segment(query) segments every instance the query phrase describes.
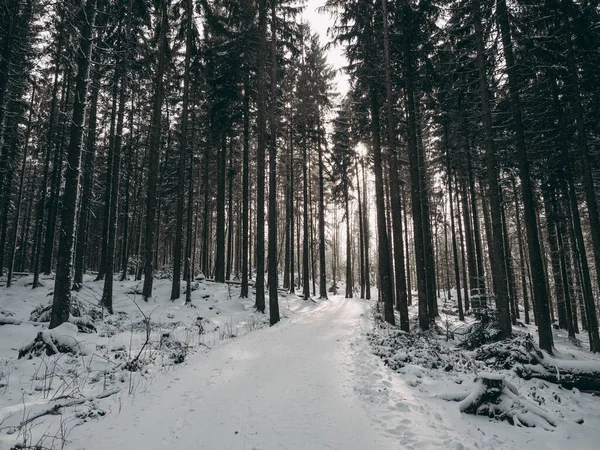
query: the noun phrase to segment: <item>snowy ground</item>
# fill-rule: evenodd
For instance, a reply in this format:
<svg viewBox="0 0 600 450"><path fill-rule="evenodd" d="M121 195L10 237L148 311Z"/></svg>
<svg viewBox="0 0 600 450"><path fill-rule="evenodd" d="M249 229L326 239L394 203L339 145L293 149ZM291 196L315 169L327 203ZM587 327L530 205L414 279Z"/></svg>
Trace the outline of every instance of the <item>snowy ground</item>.
<svg viewBox="0 0 600 450"><path fill-rule="evenodd" d="M203 281L193 282L192 307L184 305L183 299L170 302L171 282L167 279L155 281L154 298L146 304L140 296L141 282L130 280L115 283L114 306L115 314L109 317L97 306L101 297L103 282L95 282L92 276L85 277L83 289L76 294L83 317L71 319L77 323L93 323L97 328L97 333L74 333L68 323L53 334L66 344L77 342L75 354L42 355L18 359L19 349L33 341L39 332L46 333L48 322L35 322L35 311L41 306L47 306L52 300L53 281L51 277L43 278L44 286L31 290L32 276L18 278L11 288L0 287L0 337L0 450L11 448L17 443L28 445L41 445L47 448L60 448L75 425L102 417L113 407L111 402L125 403L152 389L155 379L171 378L182 363L195 354L208 352L236 337L269 324L264 316L254 312L253 300L239 300L239 287ZM58 405L85 401L60 410L62 415L47 415L22 426L26 422ZM281 302L283 314L291 315L295 297ZM96 400L91 397L111 393L110 399Z"/></svg>
<svg viewBox="0 0 600 450"><path fill-rule="evenodd" d="M400 332L373 318L364 324L363 332L371 342L371 346L359 345L358 350L365 355L356 359L367 364L360 370L364 377L364 396L373 406L372 417L386 434L397 436L402 448L499 449L600 449L600 397L574 389L570 390L536 379L524 380L516 375L514 369L500 369L494 360L475 361L475 352L456 348L463 338L460 334L474 321L472 316L467 317L466 323L459 322L451 304L442 309L440 300L441 316L437 324L439 329L423 334L418 332L416 320L417 308L410 306L412 346L397 345L407 340L392 338ZM461 413L457 402L443 400L468 391L474 386L477 375L485 372L502 376L518 390L519 398L533 410L537 410L557 424L556 428L549 426L532 428L512 425L507 422ZM576 345L568 340L566 331L555 330L556 351L554 357L545 354L545 358L559 370L565 367L581 366L600 371L600 358L586 351L587 337L581 334L582 341ZM521 324L514 330L537 337L534 325ZM389 362L385 366L381 360L375 361L366 355L373 350ZM380 384L368 382L380 379Z"/></svg>
<svg viewBox="0 0 600 450"><path fill-rule="evenodd" d="M46 325L29 323L29 315L36 306L50 301L51 279L46 287L33 291L26 286L32 279L22 277L12 289L0 288L0 318L9 317L21 325L0 325L0 449L8 449L20 442L32 446L41 440L45 448L92 449L301 449L342 449L346 450L425 449L592 449L600 442L600 398L534 380L522 381L508 371L502 373L517 385L520 394L556 418L558 426L551 431L540 428L523 428L477 416L459 413L458 404L441 399L444 394L469 390L481 365L465 363L448 370L432 361L448 358L459 338L445 342L444 328L427 336L425 347L387 349L402 363L390 368L373 352L383 353L373 337L386 339L395 332L378 324L373 315L374 303L336 296L327 301L305 301L292 295L279 298L284 318L274 327L265 327L265 318L253 312L252 301L240 301L238 288L198 281L192 294L194 309L169 300L170 281L158 280L154 300L146 304L133 294L139 286L133 280L116 284L115 316L96 323L99 332L74 336L88 347L87 354L16 359L20 345L31 341ZM596 365L597 359L572 344L559 332L557 361L583 360ZM84 304L97 304L103 286L89 278L78 298ZM75 400L86 401L61 409L62 415L46 415L19 429L18 424L54 406ZM458 332L460 325L453 316L439 322ZM128 370L139 352L139 368ZM144 347L148 322L150 326L150 343ZM102 400L93 396L118 391ZM177 359L184 348L183 361Z"/></svg>

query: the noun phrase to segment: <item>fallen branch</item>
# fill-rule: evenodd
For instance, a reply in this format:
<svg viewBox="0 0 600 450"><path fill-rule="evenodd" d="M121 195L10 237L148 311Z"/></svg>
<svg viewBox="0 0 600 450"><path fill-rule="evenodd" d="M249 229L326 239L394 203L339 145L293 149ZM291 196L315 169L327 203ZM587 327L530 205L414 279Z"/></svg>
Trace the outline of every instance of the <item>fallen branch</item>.
<svg viewBox="0 0 600 450"><path fill-rule="evenodd" d="M103 399L118 393L122 389L116 389L105 391L97 395L74 400L66 403L53 405L53 407L38 413L34 415L29 417L25 420L20 423L18 427L22 427L34 421L41 417L48 415L55 415L60 414L61 409L82 404L88 401L99 399Z"/></svg>

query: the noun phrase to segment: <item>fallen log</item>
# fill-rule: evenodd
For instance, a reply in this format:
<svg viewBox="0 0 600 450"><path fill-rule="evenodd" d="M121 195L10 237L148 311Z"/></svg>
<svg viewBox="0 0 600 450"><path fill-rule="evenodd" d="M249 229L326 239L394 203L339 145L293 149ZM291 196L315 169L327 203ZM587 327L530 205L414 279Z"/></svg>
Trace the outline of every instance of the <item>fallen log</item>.
<svg viewBox="0 0 600 450"><path fill-rule="evenodd" d="M474 385L470 391L454 394L442 394L438 396L449 401L459 401L459 410L463 413L477 415L484 415L497 420L505 420L514 426L540 427L550 431L557 426L557 419L547 412L518 395L518 389L506 381L502 375L489 373L480 373L476 379Z"/></svg>
<svg viewBox="0 0 600 450"><path fill-rule="evenodd" d="M534 378L549 382L550 383L557 384L567 389L571 389L575 388L581 391L585 391L600 392L600 370L595 370L590 367L577 368L577 367L552 366L545 362L536 365L528 364L515 368L517 375L526 380Z"/></svg>

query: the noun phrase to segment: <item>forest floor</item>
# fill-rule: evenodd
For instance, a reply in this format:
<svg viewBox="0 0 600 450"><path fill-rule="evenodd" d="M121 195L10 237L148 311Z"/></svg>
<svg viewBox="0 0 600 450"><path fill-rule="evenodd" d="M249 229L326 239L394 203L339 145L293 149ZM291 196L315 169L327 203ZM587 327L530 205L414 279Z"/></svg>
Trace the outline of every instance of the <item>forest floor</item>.
<svg viewBox="0 0 600 450"><path fill-rule="evenodd" d="M539 380L521 380L511 370L499 368L489 361L476 361L474 353L457 349L462 330L474 321L458 322L450 306L443 308L437 331L406 335L379 322L374 303L334 296L328 301L306 301L294 295L281 295L282 322L270 328L264 316L255 313L252 300L239 300L239 287L195 281L191 307L169 300L170 280L157 280L154 299L145 304L138 294L139 282L129 281L115 283L115 316L96 318L102 283L88 278L78 296L82 318L74 320L75 324L94 323L98 332L86 334L66 328L74 353L16 358L21 345L30 343L47 326L34 311L51 300L52 279L43 288L30 290L31 277L22 277L10 290L0 286L0 291L0 339L0 450L17 445L75 449L195 449L218 450L323 449L366 450L439 448L452 449L591 449L600 441L600 398L591 394L562 388ZM556 426L528 428L460 412L458 403L444 400L450 393L468 391L483 368L503 375L518 388L519 395L549 415ZM557 354L553 361L583 361L593 366L600 361L570 341L559 331L556 336Z"/></svg>

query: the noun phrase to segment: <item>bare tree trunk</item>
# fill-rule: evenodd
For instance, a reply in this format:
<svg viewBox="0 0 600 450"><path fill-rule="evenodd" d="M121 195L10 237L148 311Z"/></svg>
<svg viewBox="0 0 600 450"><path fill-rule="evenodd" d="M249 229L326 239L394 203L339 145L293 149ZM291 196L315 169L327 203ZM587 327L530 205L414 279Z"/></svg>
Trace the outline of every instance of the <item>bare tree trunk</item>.
<svg viewBox="0 0 600 450"><path fill-rule="evenodd" d="M325 246L325 218L324 185L324 178L323 174L324 168L322 143L321 140L321 131L320 118L319 116L318 155L319 189L319 210L318 214L319 238L319 276L320 298L323 299L327 299L326 273ZM350 283L350 291L352 290L351 281ZM348 285L346 291L348 295Z"/></svg>
<svg viewBox="0 0 600 450"><path fill-rule="evenodd" d="M469 287L469 282L467 274L467 264L465 256L465 248L463 234L463 229L461 217L460 204L461 202L459 198L459 190L457 187L455 194L456 195L457 215L456 219L458 223L458 231L460 242L461 265L462 269L463 284L463 288L464 310L468 310ZM459 180L455 176L455 185L460 184ZM516 304L516 297L515 302ZM518 314L518 308L517 311Z"/></svg>
<svg viewBox="0 0 600 450"><path fill-rule="evenodd" d="M272 60L271 85L270 126L269 165L269 203L268 226L268 255L270 324L271 326L277 323L280 319L278 299L278 276L277 253L277 180L276 172L277 168L277 73L276 10L277 0L271 0L271 56Z"/></svg>
<svg viewBox="0 0 600 450"><path fill-rule="evenodd" d="M406 273L404 263L404 248L402 240L402 218L399 180L396 145L396 125L393 112L394 99L392 94L391 63L389 44L389 31L387 5L387 0L381 0L381 5L383 21L383 29L386 87L386 109L388 134L387 139L389 152L388 157L390 186L391 208L393 234L393 258L395 269L396 307L400 316L400 328L405 331L409 331L409 323L406 278Z"/></svg>
<svg viewBox="0 0 600 450"><path fill-rule="evenodd" d="M242 264L241 285L240 298L248 298L249 252L249 138L249 108L250 95L249 92L249 74L246 72L244 82L243 107L243 129L242 184Z"/></svg>
<svg viewBox="0 0 600 450"><path fill-rule="evenodd" d="M382 156L380 138L379 109L379 104L375 87L371 84L370 91L371 129L373 148L373 168L375 176L375 187L378 245L378 260L380 284L380 297L384 307L384 317L385 321L393 325L395 324L394 307L394 296L391 277L390 254L386 222L383 178L382 167Z"/></svg>
<svg viewBox="0 0 600 450"><path fill-rule="evenodd" d="M363 191L363 223L364 243L365 247L364 251L365 257L365 298L369 301L371 298L370 266L370 258L369 254L370 250L370 233L369 216L367 198L368 198L364 164L364 159L362 161L361 159Z"/></svg>
<svg viewBox="0 0 600 450"><path fill-rule="evenodd" d="M359 232L359 241L360 249L359 253L360 261L360 299L364 298L365 292L365 256L364 252L365 248L364 239L365 239L364 232L363 208L361 195L360 182L360 178L358 168L358 163L355 159L356 184L357 188L358 210ZM335 285L335 276L334 278L334 287ZM335 261L335 255L334 258Z"/></svg>
<svg viewBox="0 0 600 450"><path fill-rule="evenodd" d="M418 298L418 310L419 326L421 330L429 330L430 318L426 266L425 241L425 235L423 227L423 202L421 188L421 179L422 175L419 168L419 153L417 137L417 124L414 86L413 79L413 70L410 41L407 37L407 27L403 25L402 33L405 37L403 51L405 69L405 98L407 123L407 137L412 209L414 241L414 249ZM410 6L408 0L402 0L404 18L403 23L409 20Z"/></svg>
<svg viewBox="0 0 600 450"><path fill-rule="evenodd" d="M113 303L112 299L113 293L115 250L117 229L119 190L120 182L120 169L125 108L127 98L128 60L129 55L127 50L124 55L118 71L120 75L119 97L119 101L117 117L116 134L113 143L112 158L110 200L108 239L105 266L105 282L101 302L102 306L106 308L109 314L113 314ZM132 8L132 0L129 0L128 17L127 22L130 24Z"/></svg>
<svg viewBox="0 0 600 450"><path fill-rule="evenodd" d="M495 154L488 84L487 79L485 53L479 3L473 3L473 8L475 27L475 34L477 49L477 57L480 86L482 112L485 135L487 179L489 187L489 197L491 209L492 233L493 247L491 251L492 275L495 281L496 308L498 312L501 336L505 338L510 337L512 330L509 302L506 281L506 271L504 261L504 248L502 236L502 225L500 213L502 206L500 199L500 192L498 172L498 166Z"/></svg>
<svg viewBox="0 0 600 450"><path fill-rule="evenodd" d="M548 294L547 289L537 224L536 205L531 179L527 152L519 92L519 83L516 70L509 22L506 4L506 0L497 0L496 5L506 63L506 71L508 75L509 95L512 113L518 159L519 172L521 181L529 255L532 269L533 291L533 297L538 315L537 323L540 348L552 353L553 341ZM598 340L596 350L600 350L600 340ZM600 243L600 222L599 224L598 233ZM597 261L600 262L600 248Z"/></svg>
<svg viewBox="0 0 600 450"><path fill-rule="evenodd" d="M158 173L160 158L162 105L164 92L164 75L166 63L166 54L168 50L167 34L168 30L168 8L169 0L161 0L157 6L160 17L157 27L156 33L159 44L157 69L155 77L155 86L149 144L146 208L145 241L145 256L143 297L146 302L152 295L156 232L158 227L156 218L157 212Z"/></svg>
<svg viewBox="0 0 600 450"><path fill-rule="evenodd" d="M186 0L185 4L186 24L186 46L184 62L183 96L182 103L181 128L179 147L178 182L177 187L177 199L175 232L174 247L173 270L173 276L171 294L171 300L179 299L180 295L180 290L181 268L183 244L183 232L185 189L185 176L187 152L188 121L189 113L190 79L190 68L191 54L193 42L193 5L192 0Z"/></svg>
<svg viewBox="0 0 600 450"><path fill-rule="evenodd" d="M61 222L61 228L57 258L57 265L51 317L49 328L54 328L69 320L71 300L72 276L71 272L73 255L74 239L78 197L80 189L80 168L84 119L85 115L93 34L96 11L96 0L87 0L81 12L79 26L80 40L77 58L76 94L74 102L67 159L68 164L65 173L65 179L66 183L62 201Z"/></svg>
<svg viewBox="0 0 600 450"><path fill-rule="evenodd" d="M304 136L302 144L303 154L303 231L302 272L303 294L305 300L309 300L310 296L309 271L309 220L308 207L309 205L308 184L309 183L307 169L308 171L308 151L307 147L306 136Z"/></svg>
<svg viewBox="0 0 600 450"><path fill-rule="evenodd" d="M570 11L572 0L560 0L564 18L565 37L567 49L568 89L571 103L575 113L578 149L582 159L583 181L586 203L588 209L594 259L597 281L600 286L600 220L592 172L591 161L589 153L583 108L581 99L578 76L578 70L575 59L571 35ZM598 329L598 319L596 313L596 307L592 296L584 294L584 298L590 343L590 351L595 352L600 351L600 335ZM582 256L585 250L582 243L578 243ZM578 234L576 226L576 235Z"/></svg>
<svg viewBox="0 0 600 450"><path fill-rule="evenodd" d="M257 104L257 127L258 131L257 154L257 173L256 184L257 188L256 195L257 200L256 213L256 254L255 258L257 271L255 283L256 293L255 308L260 312L265 313L265 283L264 278L265 266L265 232L264 227L265 179L266 125L266 103L265 94L267 86L267 22L268 7L267 0L258 0L258 20L259 52Z"/></svg>
<svg viewBox="0 0 600 450"><path fill-rule="evenodd" d="M32 91L29 109L29 116L25 136L25 141L22 153L22 157L20 173L18 194L15 209L15 216L12 236L9 242L8 267L6 287L10 287L12 282L13 271L18 232L20 220L24 186L25 174L32 125L32 121L35 95L35 86L33 86ZM1 271L2 262L0 259L0 273Z"/></svg>
<svg viewBox="0 0 600 450"><path fill-rule="evenodd" d="M460 274L459 261L457 245L455 222L453 198L452 174L449 155L447 127L445 125L444 129L444 133L446 149L446 154L448 186L448 190L450 213L453 258L455 279L459 316L459 320L464 321L464 314L461 289Z"/></svg>

